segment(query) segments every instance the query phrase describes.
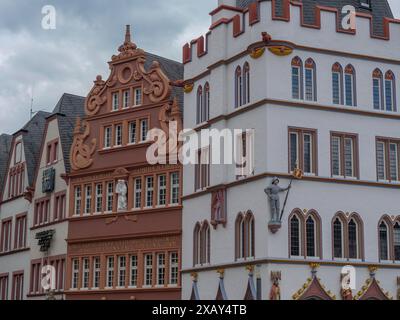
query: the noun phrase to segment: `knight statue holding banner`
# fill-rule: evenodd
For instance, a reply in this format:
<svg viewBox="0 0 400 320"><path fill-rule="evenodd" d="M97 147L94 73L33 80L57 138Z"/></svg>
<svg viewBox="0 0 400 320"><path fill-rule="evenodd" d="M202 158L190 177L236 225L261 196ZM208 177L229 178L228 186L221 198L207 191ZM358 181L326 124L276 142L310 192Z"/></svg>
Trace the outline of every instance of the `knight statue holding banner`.
<svg viewBox="0 0 400 320"><path fill-rule="evenodd" d="M269 187L264 190L268 197L270 201L271 212L272 220L271 218L271 223L276 223L280 224L281 222L280 215L281 211L280 202L280 193L287 191L291 188L290 184L287 188L281 188L279 185L280 181L276 176L272 181L272 183L270 187Z"/></svg>

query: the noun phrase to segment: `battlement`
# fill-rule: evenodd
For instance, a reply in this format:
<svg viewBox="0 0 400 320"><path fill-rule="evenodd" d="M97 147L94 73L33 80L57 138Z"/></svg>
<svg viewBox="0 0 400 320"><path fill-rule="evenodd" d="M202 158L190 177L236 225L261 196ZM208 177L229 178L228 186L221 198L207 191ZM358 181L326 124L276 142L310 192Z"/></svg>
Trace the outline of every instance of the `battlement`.
<svg viewBox="0 0 400 320"><path fill-rule="evenodd" d="M382 22L384 31L379 35L374 33L373 22L373 15L362 12L357 12L355 18L355 28L346 30L342 28L341 13L337 8L319 5L315 6L315 23L305 22L303 11L303 3L297 1L283 0L279 3L281 9L277 11L278 0L259 0L251 3L244 8L222 4L210 13L212 20L209 32L204 36L199 37L184 45L183 50L183 63L188 64L193 61L201 59L211 65L219 61L228 59L261 40L261 33L266 32L276 39L289 42L299 46L305 46L335 51L352 53L397 60L400 47L400 32L400 20L384 17ZM213 60L207 57L212 50ZM276 11L282 12L279 16ZM229 40L230 35L234 41ZM240 41L240 45L234 43Z"/></svg>

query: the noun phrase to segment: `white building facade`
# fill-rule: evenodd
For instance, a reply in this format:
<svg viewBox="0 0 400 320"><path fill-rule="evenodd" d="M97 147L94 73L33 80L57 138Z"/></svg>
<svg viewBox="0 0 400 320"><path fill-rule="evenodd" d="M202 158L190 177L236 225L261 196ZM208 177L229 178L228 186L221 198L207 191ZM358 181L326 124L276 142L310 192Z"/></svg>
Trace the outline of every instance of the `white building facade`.
<svg viewBox="0 0 400 320"><path fill-rule="evenodd" d="M400 26L391 19L380 16L381 12L391 12L385 0L378 3L386 8L377 7L377 1L352 1L358 3L355 30L343 30L337 11L342 3L338 0L335 7L316 7L314 23L310 24L302 4L285 1L219 1L219 7L211 13L212 23L209 33L184 47L185 77L185 128L209 129L235 129L249 130L247 134L234 137L235 152L247 160L245 171L234 165L196 165L184 167L183 228L183 299L273 299L398 299L400 282L400 212L397 197L400 187L399 150L400 146L399 113L396 95L400 70L397 53L400 48ZM303 172L303 179L293 179L285 208L286 191L280 192L279 217L284 206L281 223L273 220L269 200L264 190L278 177L280 186L285 189L290 183L297 168ZM346 265L354 268L350 278L353 290L343 289L343 269ZM199 151L200 159L212 155L211 147ZM371 14L382 28L372 29Z"/></svg>
<svg viewBox="0 0 400 320"><path fill-rule="evenodd" d="M4 182L2 189L2 198L0 204L0 219L1 223L0 238L0 300L21 300L26 299L29 286L29 268L30 234L29 229L31 225L31 217L29 214L29 208L33 195L33 184L38 152L36 151L40 146L41 137L42 137L45 119L49 114L44 112L39 112L19 131L13 135Z"/></svg>
<svg viewBox="0 0 400 320"><path fill-rule="evenodd" d="M36 170L35 190L29 212L31 218L30 235L30 258L28 263L30 268L28 299L39 300L48 299L65 300L64 294L66 278L66 264L68 229L69 191L68 182L70 147L72 143L72 133L76 118L82 115L84 111L84 98L69 94L64 94L61 98L51 116L47 118L40 151L39 165Z"/></svg>

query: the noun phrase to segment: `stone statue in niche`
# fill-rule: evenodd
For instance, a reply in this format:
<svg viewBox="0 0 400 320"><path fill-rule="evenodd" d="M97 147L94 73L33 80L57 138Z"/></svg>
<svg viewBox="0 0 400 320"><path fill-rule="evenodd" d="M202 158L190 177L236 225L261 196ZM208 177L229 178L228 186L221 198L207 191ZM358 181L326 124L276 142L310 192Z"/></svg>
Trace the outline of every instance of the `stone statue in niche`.
<svg viewBox="0 0 400 320"><path fill-rule="evenodd" d="M281 300L281 293L280 286L280 282L282 278L281 272L271 272L271 276L272 286L270 292L269 299L273 301Z"/></svg>
<svg viewBox="0 0 400 320"><path fill-rule="evenodd" d="M271 186L265 189L264 191L267 195L269 199L270 203L272 219L271 220L272 223L281 223L280 212L281 208L280 203L280 193L287 191L291 188L290 186L287 188L281 188L279 185L280 180L276 177L272 180L272 182Z"/></svg>
<svg viewBox="0 0 400 320"><path fill-rule="evenodd" d="M118 212L126 211L127 209L127 185L125 180L119 180L116 186L116 193L118 196L118 206L117 208Z"/></svg>

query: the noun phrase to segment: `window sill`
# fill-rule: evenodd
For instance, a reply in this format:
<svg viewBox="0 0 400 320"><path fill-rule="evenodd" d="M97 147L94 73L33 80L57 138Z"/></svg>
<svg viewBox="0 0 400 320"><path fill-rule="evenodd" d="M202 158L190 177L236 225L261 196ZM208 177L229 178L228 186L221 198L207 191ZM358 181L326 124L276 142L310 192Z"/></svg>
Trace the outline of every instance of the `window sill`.
<svg viewBox="0 0 400 320"><path fill-rule="evenodd" d="M20 253L25 252L30 250L29 246L28 248L18 249L10 251L4 252L0 252L0 257L7 256Z"/></svg>
<svg viewBox="0 0 400 320"><path fill-rule="evenodd" d="M63 220L58 220L48 223L40 225L36 225L30 228L31 232L32 231L45 228L55 225L63 223L67 221L67 219L61 219Z"/></svg>

